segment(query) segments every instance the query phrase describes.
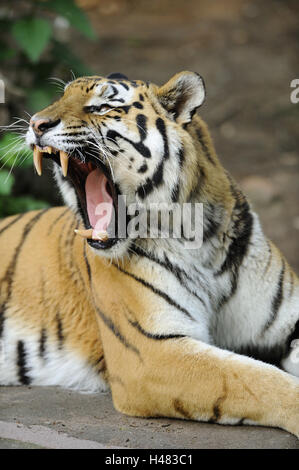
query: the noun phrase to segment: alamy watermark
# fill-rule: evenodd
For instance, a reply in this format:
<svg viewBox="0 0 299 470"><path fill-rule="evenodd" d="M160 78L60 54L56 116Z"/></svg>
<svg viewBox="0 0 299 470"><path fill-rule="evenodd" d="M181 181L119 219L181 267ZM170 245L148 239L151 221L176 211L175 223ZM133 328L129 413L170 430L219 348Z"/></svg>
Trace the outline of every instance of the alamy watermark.
<svg viewBox="0 0 299 470"><path fill-rule="evenodd" d="M149 238L151 239L164 238L180 239L183 243L184 248L189 249L197 249L202 246L203 238L203 203L185 203L181 205L177 203L152 203L147 205L140 203L127 204L126 195L118 195L117 212L110 203L100 203L96 208L95 215L101 226L107 230L109 238L129 238L133 239L140 238Z"/></svg>
<svg viewBox="0 0 299 470"><path fill-rule="evenodd" d="M295 104L299 103L299 78L295 79L293 79L290 84L290 87L295 89L291 92L290 96L290 99L291 103Z"/></svg>
<svg viewBox="0 0 299 470"><path fill-rule="evenodd" d="M6 103L5 102L5 84L3 80L1 78L0 81L0 104Z"/></svg>

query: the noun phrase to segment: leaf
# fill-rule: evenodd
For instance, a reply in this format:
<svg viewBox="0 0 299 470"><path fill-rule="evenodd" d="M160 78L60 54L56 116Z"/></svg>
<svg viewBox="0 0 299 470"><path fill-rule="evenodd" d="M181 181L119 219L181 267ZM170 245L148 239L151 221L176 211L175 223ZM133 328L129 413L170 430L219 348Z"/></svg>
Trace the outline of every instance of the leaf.
<svg viewBox="0 0 299 470"><path fill-rule="evenodd" d="M95 39L97 36L92 27L84 11L77 6L73 0L51 0L45 3L44 2L44 7L53 10L60 15L68 19L71 25L83 34L90 39Z"/></svg>
<svg viewBox="0 0 299 470"><path fill-rule="evenodd" d="M32 165L32 151L24 145L25 141L20 140L18 135L11 132L7 132L0 140L0 153L1 165L5 165L3 166L11 168L9 167L15 166L23 168L28 167Z"/></svg>
<svg viewBox="0 0 299 470"><path fill-rule="evenodd" d="M0 173L0 195L9 195L11 192L13 184L14 184L15 180L12 174L11 174L6 170L1 170Z"/></svg>
<svg viewBox="0 0 299 470"><path fill-rule="evenodd" d="M52 31L50 23L46 20L41 18L34 18L26 18L18 20L15 22L12 28L12 33L15 39L21 48L26 54L32 62L37 62L40 56L48 44L51 37Z"/></svg>

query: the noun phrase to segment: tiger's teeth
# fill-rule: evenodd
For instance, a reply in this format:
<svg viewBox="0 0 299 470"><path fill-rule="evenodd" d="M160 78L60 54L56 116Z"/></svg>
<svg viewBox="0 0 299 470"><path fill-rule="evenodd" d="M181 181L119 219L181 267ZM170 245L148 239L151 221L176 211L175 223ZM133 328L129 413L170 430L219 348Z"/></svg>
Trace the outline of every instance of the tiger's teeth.
<svg viewBox="0 0 299 470"><path fill-rule="evenodd" d="M63 176L65 177L67 176L68 168L69 158L67 153L63 151L60 151L60 162L62 170Z"/></svg>
<svg viewBox="0 0 299 470"><path fill-rule="evenodd" d="M53 150L51 146L46 146L48 147L43 148L43 152L50 154L53 153Z"/></svg>
<svg viewBox="0 0 299 470"><path fill-rule="evenodd" d="M106 232L97 232L93 234L92 239L96 240L107 241L109 237L108 238L108 233Z"/></svg>
<svg viewBox="0 0 299 470"><path fill-rule="evenodd" d="M33 155L33 159L35 168L39 176L41 176L42 172L42 153L38 148L36 145L34 148Z"/></svg>
<svg viewBox="0 0 299 470"><path fill-rule="evenodd" d="M84 238L91 239L92 237L92 235L93 229L89 229L85 230L76 229L75 232L78 235Z"/></svg>

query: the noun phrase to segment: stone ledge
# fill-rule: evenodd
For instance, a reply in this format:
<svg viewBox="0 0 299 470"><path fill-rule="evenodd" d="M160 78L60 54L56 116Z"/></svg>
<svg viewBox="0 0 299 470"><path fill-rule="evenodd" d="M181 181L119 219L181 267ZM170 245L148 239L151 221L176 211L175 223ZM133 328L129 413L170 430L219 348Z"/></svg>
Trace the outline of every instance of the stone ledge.
<svg viewBox="0 0 299 470"><path fill-rule="evenodd" d="M13 448L107 448L188 449L299 449L299 442L295 437L279 429L245 426L225 426L170 419L144 419L128 417L117 412L113 407L110 394L80 394L76 392L49 387L42 388L36 387L1 387L0 396L0 449Z"/></svg>

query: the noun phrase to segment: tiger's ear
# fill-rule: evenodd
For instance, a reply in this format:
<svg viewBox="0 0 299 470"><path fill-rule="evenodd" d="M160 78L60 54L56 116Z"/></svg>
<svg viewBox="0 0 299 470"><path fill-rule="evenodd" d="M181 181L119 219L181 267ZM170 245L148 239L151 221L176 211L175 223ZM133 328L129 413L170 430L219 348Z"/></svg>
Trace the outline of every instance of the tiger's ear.
<svg viewBox="0 0 299 470"><path fill-rule="evenodd" d="M191 121L192 117L196 110L203 102L205 98L205 88L203 80L199 74L185 71L177 74L168 81L168 82L158 89L157 95L159 100L162 105L173 117L178 123L185 124Z"/></svg>

